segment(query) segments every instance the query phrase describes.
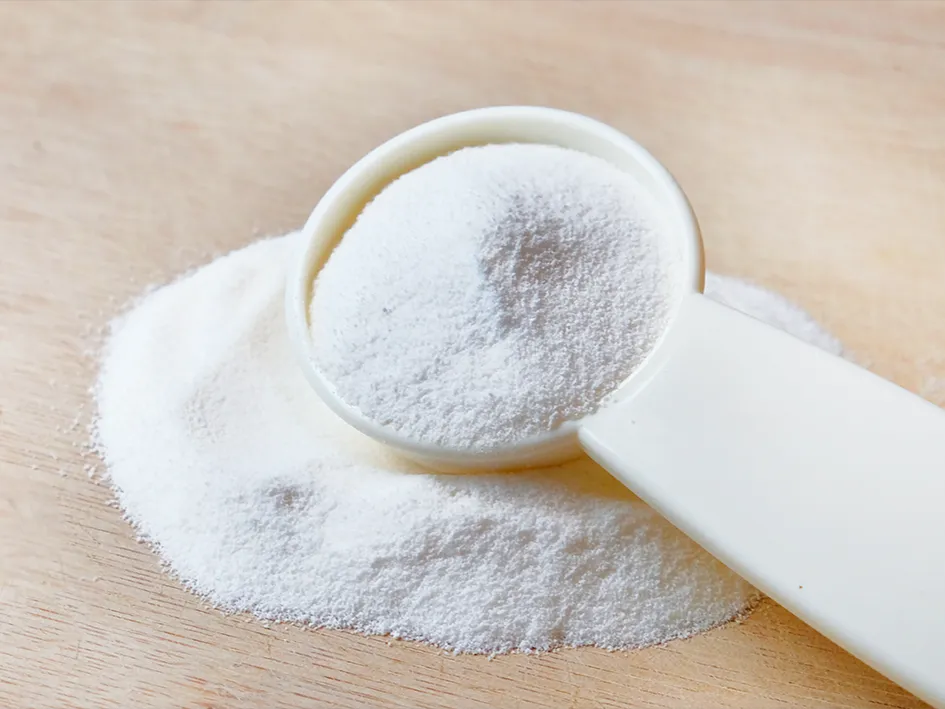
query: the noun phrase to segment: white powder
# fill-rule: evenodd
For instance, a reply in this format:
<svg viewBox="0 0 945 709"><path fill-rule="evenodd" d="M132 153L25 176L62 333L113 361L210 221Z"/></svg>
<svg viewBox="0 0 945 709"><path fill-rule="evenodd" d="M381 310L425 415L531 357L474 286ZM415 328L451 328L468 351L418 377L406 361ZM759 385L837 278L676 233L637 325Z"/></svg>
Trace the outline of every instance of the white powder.
<svg viewBox="0 0 945 709"><path fill-rule="evenodd" d="M310 311L316 364L342 399L370 418L414 440L467 450L487 450L540 434L592 412L644 359L663 332L677 291L672 260L666 255L657 205L634 177L602 160L580 152L546 145L505 144L463 149L419 167L390 184L364 209L317 277Z"/></svg>
<svg viewBox="0 0 945 709"><path fill-rule="evenodd" d="M288 620L421 640L459 651L487 653L591 644L609 648L627 648L665 641L711 628L747 610L759 595L587 459L525 474L432 475L393 455L336 419L313 393L296 366L284 328L282 297L285 266L299 244L291 236L255 243L147 295L132 311L112 324L97 388L97 443L121 506L130 520L186 585L225 611L249 611L267 619ZM712 277L708 286L717 296L836 352L839 347L803 313L778 297L734 281Z"/></svg>

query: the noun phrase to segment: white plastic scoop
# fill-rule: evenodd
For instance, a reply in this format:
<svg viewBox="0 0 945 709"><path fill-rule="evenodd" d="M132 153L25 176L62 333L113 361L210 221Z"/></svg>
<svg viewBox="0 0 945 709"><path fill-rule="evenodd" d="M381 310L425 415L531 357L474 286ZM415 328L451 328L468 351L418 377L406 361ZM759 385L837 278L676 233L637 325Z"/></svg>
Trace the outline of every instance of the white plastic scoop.
<svg viewBox="0 0 945 709"><path fill-rule="evenodd" d="M699 228L685 195L670 174L643 148L617 130L581 115L535 107L504 107L475 110L438 119L397 136L361 159L334 184L315 208L303 230L304 250L289 276L286 305L290 333L304 371L318 394L340 417L369 436L428 466L445 471L526 467L559 463L584 451L706 549L774 599L873 667L937 707L945 706L945 412L885 380L703 296L704 263ZM525 442L485 454L428 445L408 439L368 419L339 399L314 362L308 318L313 279L360 210L394 178L448 152L467 146L508 142L552 144L593 154L636 176L664 210L671 240L685 271L685 292L664 336L645 362L594 415Z"/></svg>

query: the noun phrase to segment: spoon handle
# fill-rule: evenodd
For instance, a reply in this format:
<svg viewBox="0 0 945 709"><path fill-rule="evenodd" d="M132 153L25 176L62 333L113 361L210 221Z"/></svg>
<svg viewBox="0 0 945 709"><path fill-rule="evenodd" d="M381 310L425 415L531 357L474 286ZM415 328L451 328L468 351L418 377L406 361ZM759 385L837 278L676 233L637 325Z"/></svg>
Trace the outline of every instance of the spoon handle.
<svg viewBox="0 0 945 709"><path fill-rule="evenodd" d="M667 336L663 364L633 392L586 421L579 432L581 444L592 457L689 536L772 598L870 665L936 707L945 707L945 411L880 377L698 294L687 297Z"/></svg>

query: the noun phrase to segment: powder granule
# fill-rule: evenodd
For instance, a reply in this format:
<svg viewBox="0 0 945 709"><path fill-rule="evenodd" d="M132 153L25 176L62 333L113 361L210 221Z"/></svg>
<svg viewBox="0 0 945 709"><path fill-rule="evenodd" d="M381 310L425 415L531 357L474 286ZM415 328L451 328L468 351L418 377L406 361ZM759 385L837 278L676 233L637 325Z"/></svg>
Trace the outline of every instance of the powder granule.
<svg viewBox="0 0 945 709"><path fill-rule="evenodd" d="M748 610L759 593L686 538L590 460L517 474L434 475L401 459L338 420L313 393L295 363L284 327L282 304L284 270L298 247L296 235L259 242L219 259L176 282L151 292L111 327L97 386L96 441L123 511L185 585L225 611L249 611L264 619L293 621L419 640L457 651L487 653L581 645L628 649L705 631ZM709 278L709 288L733 304L780 323L835 351L837 346L799 309L758 289L725 279Z"/></svg>
<svg viewBox="0 0 945 709"><path fill-rule="evenodd" d="M466 148L427 163L395 180L366 206L317 276L310 310L315 363L341 398L371 419L417 441L466 450L489 450L541 434L589 414L643 361L663 332L678 292L676 270L665 244L659 209L636 178L601 159L577 151L546 145L505 144Z"/></svg>

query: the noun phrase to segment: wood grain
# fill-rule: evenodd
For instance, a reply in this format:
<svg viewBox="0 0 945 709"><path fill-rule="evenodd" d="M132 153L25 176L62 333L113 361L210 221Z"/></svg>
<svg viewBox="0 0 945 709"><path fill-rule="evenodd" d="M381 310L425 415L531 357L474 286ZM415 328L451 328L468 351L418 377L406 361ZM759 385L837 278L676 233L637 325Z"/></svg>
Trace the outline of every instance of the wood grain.
<svg viewBox="0 0 945 709"><path fill-rule="evenodd" d="M688 641L632 653L572 650L539 656L454 657L427 647L346 633L274 627L216 613L163 575L153 554L135 540L104 489L87 480L81 452L94 367L85 355L91 339L128 298L209 256L297 226L333 179L360 155L395 132L442 113L488 104L533 102L586 112L622 128L652 149L680 178L702 219L710 267L770 286L806 306L874 370L916 391L945 396L945 102L945 4L901 2L368 3L0 3L0 689L0 707L244 707L363 706L918 707L922 705L770 602L745 621Z"/></svg>

